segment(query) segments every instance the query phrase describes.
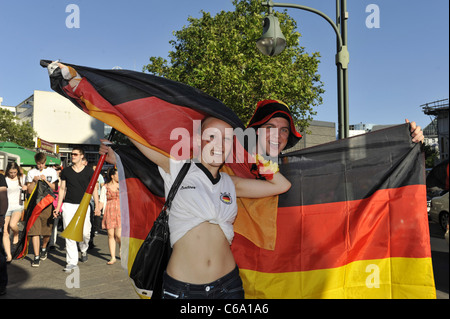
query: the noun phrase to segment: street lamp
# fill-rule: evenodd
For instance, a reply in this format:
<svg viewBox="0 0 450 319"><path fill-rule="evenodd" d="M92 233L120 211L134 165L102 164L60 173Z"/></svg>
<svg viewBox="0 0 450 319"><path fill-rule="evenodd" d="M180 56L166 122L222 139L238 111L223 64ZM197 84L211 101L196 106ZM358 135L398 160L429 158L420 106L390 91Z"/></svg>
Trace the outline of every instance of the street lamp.
<svg viewBox="0 0 450 319"><path fill-rule="evenodd" d="M264 20L264 26L263 35L257 41L257 47L264 55L273 56L282 52L286 44L285 39L280 29L278 19L273 16L273 7L281 7L294 8L308 11L319 15L325 19L332 27L336 33L337 49L336 59L338 91L338 129L339 139L349 137L348 84L348 73L349 53L347 47L347 24L348 14L346 10L346 0L336 0L336 23L333 22L327 15L316 9L301 5L285 3L275 3L271 0L261 3L269 8L269 14Z"/></svg>
<svg viewBox="0 0 450 319"><path fill-rule="evenodd" d="M263 35L257 40L256 45L259 50L265 55L269 56L273 56L277 55L283 51L286 45L286 40L280 28L278 18L271 13L264 19L263 28Z"/></svg>

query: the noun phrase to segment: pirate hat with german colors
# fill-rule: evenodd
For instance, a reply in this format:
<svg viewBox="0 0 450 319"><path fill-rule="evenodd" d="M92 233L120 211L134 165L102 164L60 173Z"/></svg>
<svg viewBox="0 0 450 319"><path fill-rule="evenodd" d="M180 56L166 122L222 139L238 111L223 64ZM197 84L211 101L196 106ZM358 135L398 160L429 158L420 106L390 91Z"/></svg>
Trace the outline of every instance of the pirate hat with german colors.
<svg viewBox="0 0 450 319"><path fill-rule="evenodd" d="M251 127L256 130L262 125L268 121L273 117L282 117L287 119L290 123L290 132L287 144L284 150L293 147L303 136L296 130L292 116L288 106L284 102L277 100L264 100L257 103L255 112L252 118L251 118L247 127Z"/></svg>

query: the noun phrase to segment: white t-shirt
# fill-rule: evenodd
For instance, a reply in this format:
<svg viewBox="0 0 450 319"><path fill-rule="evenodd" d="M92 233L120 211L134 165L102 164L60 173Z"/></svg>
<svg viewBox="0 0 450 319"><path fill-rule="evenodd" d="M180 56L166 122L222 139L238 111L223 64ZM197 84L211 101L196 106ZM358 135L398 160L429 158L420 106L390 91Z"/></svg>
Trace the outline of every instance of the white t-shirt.
<svg viewBox="0 0 450 319"><path fill-rule="evenodd" d="M36 168L31 169L28 173L27 176L26 183L31 183L33 180L35 176L39 176L42 175L46 176L47 181L51 183L54 183L58 179L57 174L55 169L48 167L46 167L46 168L41 171L40 171Z"/></svg>
<svg viewBox="0 0 450 319"><path fill-rule="evenodd" d="M236 217L237 212L237 208L235 186L228 174L220 172L218 177L215 181L209 171L201 164L195 163L191 163L190 167L173 200L169 213L169 220L170 238L172 246L191 229L206 221L220 226L230 244L234 236L233 223ZM181 161L170 160L170 174L166 173L163 169L159 168L159 171L164 181L166 197L175 179L185 162Z"/></svg>
<svg viewBox="0 0 450 319"><path fill-rule="evenodd" d="M21 205L20 200L21 190L25 179L23 175L21 182L22 186L19 185L19 179L15 180L13 180L8 177L5 178L8 188L7 187L8 205L8 211L19 211L23 210L24 206L23 202Z"/></svg>

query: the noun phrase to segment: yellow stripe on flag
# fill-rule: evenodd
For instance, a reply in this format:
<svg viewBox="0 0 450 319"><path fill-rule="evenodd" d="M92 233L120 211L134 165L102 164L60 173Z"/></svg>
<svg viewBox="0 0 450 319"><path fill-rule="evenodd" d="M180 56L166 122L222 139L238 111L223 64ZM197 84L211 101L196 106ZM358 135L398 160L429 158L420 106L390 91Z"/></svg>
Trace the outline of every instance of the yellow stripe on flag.
<svg viewBox="0 0 450 319"><path fill-rule="evenodd" d="M135 238L129 238L128 253L128 266L127 264L128 275L130 274L135 258L144 240L139 239Z"/></svg>
<svg viewBox="0 0 450 319"><path fill-rule="evenodd" d="M245 298L250 299L388 299L392 298L399 299L414 298L435 299L436 295L431 258L388 258L382 259L357 261L338 268L286 273L266 273L245 269L240 269L240 274L244 284Z"/></svg>

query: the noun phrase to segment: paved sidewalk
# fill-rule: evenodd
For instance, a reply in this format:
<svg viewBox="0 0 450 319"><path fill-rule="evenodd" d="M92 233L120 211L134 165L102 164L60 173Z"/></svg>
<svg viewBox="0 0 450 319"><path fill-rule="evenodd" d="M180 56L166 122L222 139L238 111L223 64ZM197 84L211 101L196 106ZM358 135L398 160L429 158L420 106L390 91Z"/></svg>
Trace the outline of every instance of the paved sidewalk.
<svg viewBox="0 0 450 319"><path fill-rule="evenodd" d="M8 264L8 279L7 293L0 297L0 299L139 299L133 288L125 270L121 267L119 258L114 265L106 265L110 257L107 241L106 231L101 231L94 239L94 247L88 251L88 261L84 263L78 262L79 271L66 272L62 271L66 264L65 257L65 238L58 237L56 247L50 250L47 259L41 262L38 268L31 267L31 260L33 256L31 248L28 255L20 260L15 260ZM117 246L116 251L117 257L119 252Z"/></svg>

